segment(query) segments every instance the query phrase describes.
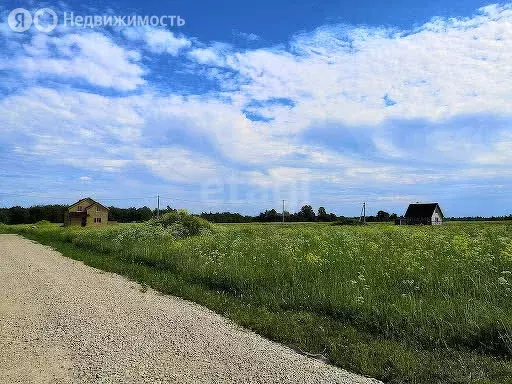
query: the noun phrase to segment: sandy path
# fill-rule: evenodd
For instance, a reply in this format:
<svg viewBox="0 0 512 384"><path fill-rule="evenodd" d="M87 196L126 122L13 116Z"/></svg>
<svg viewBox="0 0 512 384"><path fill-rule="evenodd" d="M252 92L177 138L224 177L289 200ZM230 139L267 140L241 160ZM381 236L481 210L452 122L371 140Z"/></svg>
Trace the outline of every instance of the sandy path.
<svg viewBox="0 0 512 384"><path fill-rule="evenodd" d="M155 383L171 382L180 383L372 383L376 382L327 365L300 355L287 348L242 329L220 316L198 305L170 296L163 296L152 290L142 292L137 284L117 275L101 272L84 264L64 257L51 249L14 235L0 235L0 383L24 382L43 383L91 382L112 383L142 382Z"/></svg>

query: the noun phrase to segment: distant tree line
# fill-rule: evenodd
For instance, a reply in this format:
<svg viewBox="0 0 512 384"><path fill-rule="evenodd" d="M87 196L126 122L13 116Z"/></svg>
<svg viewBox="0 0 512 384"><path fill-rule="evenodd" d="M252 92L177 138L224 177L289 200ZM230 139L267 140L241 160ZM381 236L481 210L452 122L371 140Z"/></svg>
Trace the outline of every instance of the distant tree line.
<svg viewBox="0 0 512 384"><path fill-rule="evenodd" d="M8 208L0 208L0 223L13 225L18 224L32 224L44 220L54 223L62 223L64 215L68 208L68 205L39 205L26 208L19 206ZM109 220L116 221L121 223L132 222L141 222L149 220L156 215L156 210L152 210L148 207L137 208L133 207L129 208L125 208L109 207ZM163 214L173 209L169 208L161 210L162 215Z"/></svg>
<svg viewBox="0 0 512 384"><path fill-rule="evenodd" d="M129 207L131 208L119 208L111 206L109 209L109 221L116 221L121 223L136 222L143 222L149 220L154 216L154 212L149 207L145 206L141 208Z"/></svg>
<svg viewBox="0 0 512 384"><path fill-rule="evenodd" d="M64 213L68 207L64 205L38 205L27 208L19 206L8 208L0 208L0 223L9 224L29 224L44 220L56 223L63 222Z"/></svg>
<svg viewBox="0 0 512 384"><path fill-rule="evenodd" d="M27 208L17 206L9 208L0 208L0 223L7 224L30 224L45 220L55 223L61 223L68 206L64 205L38 205ZM239 213L225 212L210 213L203 212L199 216L211 222L218 223L282 222L282 213L274 209L269 209L256 216L243 215ZM328 213L324 207L319 207L316 213L311 205L304 205L297 213L284 212L285 222L342 222L347 219L359 219ZM110 206L109 211L109 220L121 223L136 222L143 222L157 216L157 211L145 206L141 208L121 208ZM454 221L497 221L512 220L512 214L507 216L446 218L445 220ZM379 210L375 216L366 216L366 222L392 222L397 218L397 214ZM168 206L158 212L161 216L169 212L173 212L177 210Z"/></svg>
<svg viewBox="0 0 512 384"><path fill-rule="evenodd" d="M141 222L147 221L159 215L162 216L167 213L173 212L177 212L177 209L172 208L169 206L158 211L156 209L152 209L146 206L139 208L132 207L128 208L119 208L112 206L109 209L109 221L115 221L120 223Z"/></svg>
<svg viewBox="0 0 512 384"><path fill-rule="evenodd" d="M283 218L283 213L273 209L263 211L258 216L243 216L238 213L224 212L221 213L203 212L200 216L212 222L219 223L239 223L262 222L280 222ZM316 213L311 205L304 205L298 212L292 213L285 211L284 216L285 222L333 222L342 221L348 218L343 216L339 216L333 213L327 213L325 207L319 207ZM384 211L379 211L376 216L366 216L366 222L384 222L393 221L397 218L397 214L390 214Z"/></svg>
<svg viewBox="0 0 512 384"><path fill-rule="evenodd" d="M313 222L317 221L324 222L329 222L336 221L338 217L335 213L327 213L325 207L319 207L317 214L311 205L304 205L298 212L292 213L285 211L284 216L286 222ZM282 212L277 212L274 208L261 213L257 216L256 216L254 221L261 222L275 222L282 221Z"/></svg>
<svg viewBox="0 0 512 384"><path fill-rule="evenodd" d="M445 221L507 221L512 220L512 213L511 215L501 216L483 217L479 216L471 217L455 217L445 218Z"/></svg>
<svg viewBox="0 0 512 384"><path fill-rule="evenodd" d="M255 218L253 216L249 216L238 214L240 213L222 212L215 213L209 212L210 213L203 212L200 216L205 219L211 222L216 223L247 223L254 222Z"/></svg>

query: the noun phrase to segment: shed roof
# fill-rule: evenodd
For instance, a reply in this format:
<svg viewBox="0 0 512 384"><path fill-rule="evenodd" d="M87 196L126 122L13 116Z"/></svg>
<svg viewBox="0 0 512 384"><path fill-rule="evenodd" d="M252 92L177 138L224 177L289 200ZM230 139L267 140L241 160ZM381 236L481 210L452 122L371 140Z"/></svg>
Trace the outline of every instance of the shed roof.
<svg viewBox="0 0 512 384"><path fill-rule="evenodd" d="M436 207L438 207L442 217L444 217L442 211L437 203L417 203L413 204L410 204L406 212L405 217L408 218L416 218L431 217L435 211Z"/></svg>

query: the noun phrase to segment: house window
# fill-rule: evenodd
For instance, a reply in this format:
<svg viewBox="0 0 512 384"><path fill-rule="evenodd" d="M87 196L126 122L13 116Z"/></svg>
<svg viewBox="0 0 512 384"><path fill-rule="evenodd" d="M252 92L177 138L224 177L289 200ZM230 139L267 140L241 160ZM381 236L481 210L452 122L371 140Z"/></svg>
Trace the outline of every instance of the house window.
<svg viewBox="0 0 512 384"><path fill-rule="evenodd" d="M82 212L83 210L83 206L78 206L77 208L77 212Z"/></svg>
<svg viewBox="0 0 512 384"><path fill-rule="evenodd" d="M94 223L101 223L101 218L94 218Z"/></svg>
<svg viewBox="0 0 512 384"><path fill-rule="evenodd" d="M100 212L100 207L98 206L96 206L96 212Z"/></svg>

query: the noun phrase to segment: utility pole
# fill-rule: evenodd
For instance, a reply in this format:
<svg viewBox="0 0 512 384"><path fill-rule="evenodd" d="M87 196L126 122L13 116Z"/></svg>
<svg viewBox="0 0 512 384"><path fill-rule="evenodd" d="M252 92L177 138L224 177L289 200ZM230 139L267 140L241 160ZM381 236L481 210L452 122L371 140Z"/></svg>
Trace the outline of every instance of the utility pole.
<svg viewBox="0 0 512 384"><path fill-rule="evenodd" d="M283 203L282 214L282 222L284 225L285 219L285 201L283 198L282 203Z"/></svg>
<svg viewBox="0 0 512 384"><path fill-rule="evenodd" d="M157 218L159 218L160 206L160 197L158 194L157 199Z"/></svg>

